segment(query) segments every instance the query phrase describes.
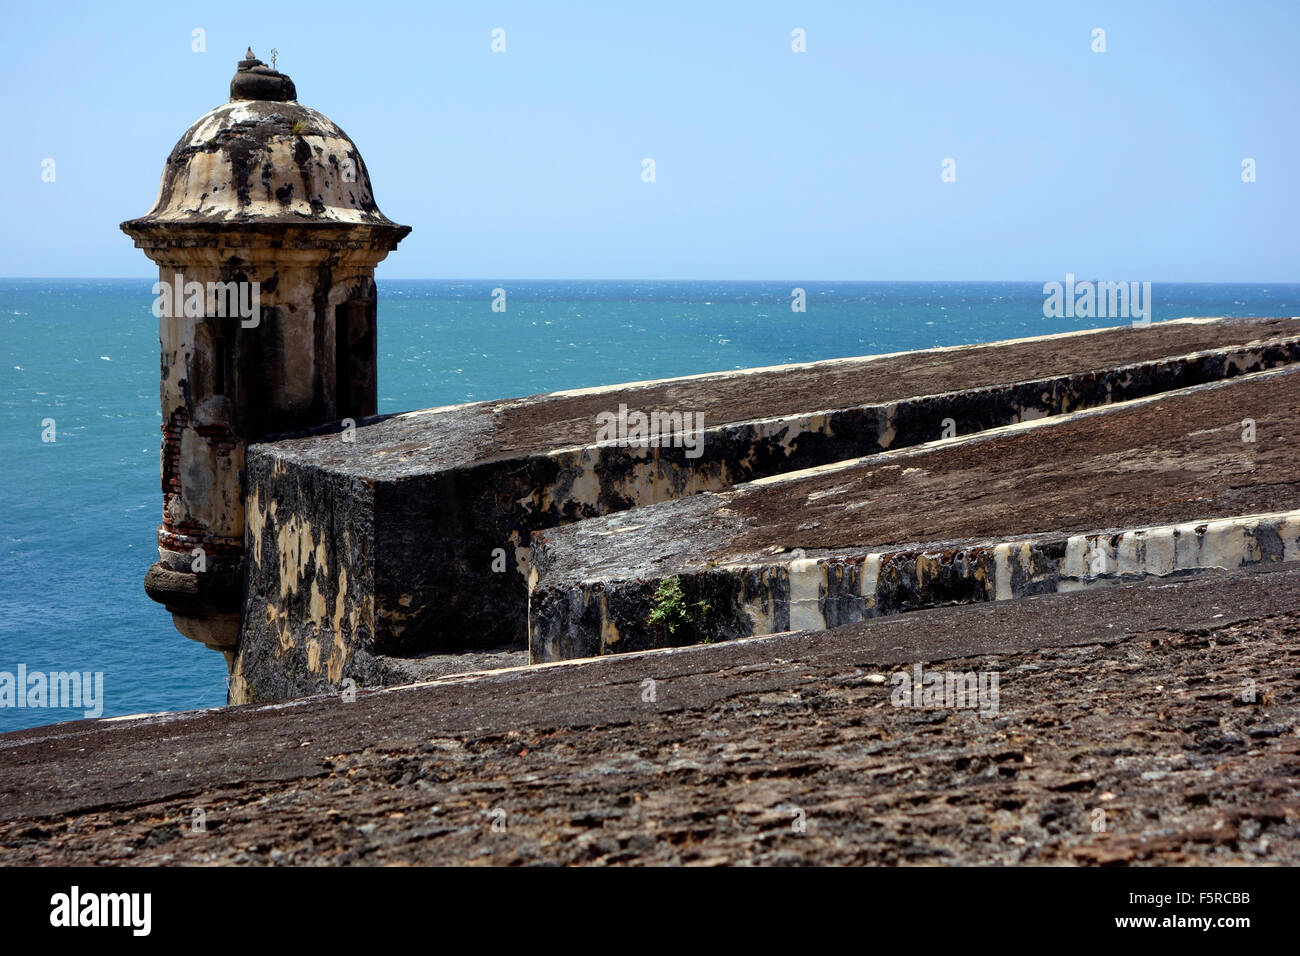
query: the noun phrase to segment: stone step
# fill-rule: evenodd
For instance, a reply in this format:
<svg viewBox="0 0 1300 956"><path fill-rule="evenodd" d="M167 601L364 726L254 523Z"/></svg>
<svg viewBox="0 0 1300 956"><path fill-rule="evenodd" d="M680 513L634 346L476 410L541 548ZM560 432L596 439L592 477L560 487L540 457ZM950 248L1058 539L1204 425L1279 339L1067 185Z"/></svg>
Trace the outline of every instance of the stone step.
<svg viewBox="0 0 1300 956"><path fill-rule="evenodd" d="M539 662L805 628L830 627L925 606L1002 599L1087 587L1123 579L1300 558L1300 455L1294 441L1300 421L1300 367L1290 367L1005 427L756 481L728 490L577 523L534 536L529 659ZM675 626L651 623L651 611L676 606Z"/></svg>

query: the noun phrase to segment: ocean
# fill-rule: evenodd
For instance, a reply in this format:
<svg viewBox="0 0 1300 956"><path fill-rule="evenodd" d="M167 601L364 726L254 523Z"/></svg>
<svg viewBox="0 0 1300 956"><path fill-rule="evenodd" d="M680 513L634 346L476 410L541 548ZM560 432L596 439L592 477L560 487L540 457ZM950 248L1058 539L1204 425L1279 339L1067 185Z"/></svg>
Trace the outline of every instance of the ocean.
<svg viewBox="0 0 1300 956"><path fill-rule="evenodd" d="M0 280L0 455L5 475L0 487L0 672L103 672L102 716L216 706L225 702L225 666L221 656L175 633L168 615L143 594L143 574L156 557L154 535L160 516L157 320L151 315L152 279ZM1044 316L1043 283L956 283L673 281L381 281L379 315L379 409L382 413L570 388L772 364L980 342L1122 324L1128 320ZM1300 284L1153 284L1151 317L1300 315ZM0 732L83 716L83 709L0 707ZM793 287L806 291L806 312L791 311ZM497 288L504 289L505 312L491 308Z"/></svg>

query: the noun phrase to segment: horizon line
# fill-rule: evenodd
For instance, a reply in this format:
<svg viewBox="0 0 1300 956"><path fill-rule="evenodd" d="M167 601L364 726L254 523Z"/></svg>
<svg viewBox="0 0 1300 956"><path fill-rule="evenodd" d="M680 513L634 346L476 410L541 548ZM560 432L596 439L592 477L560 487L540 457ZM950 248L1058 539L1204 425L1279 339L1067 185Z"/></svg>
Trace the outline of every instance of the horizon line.
<svg viewBox="0 0 1300 956"><path fill-rule="evenodd" d="M952 283L1002 283L1037 284L1043 281L1059 281L1056 279L861 279L844 278L832 279L804 278L722 278L621 277L617 278L569 277L522 278L478 277L432 277L386 276L382 280L392 282L609 282L702 282L845 283L869 284L874 283L917 284ZM1179 279L1121 280L1090 278L1081 278L1076 274L1077 282L1148 281L1154 284L1209 285L1273 285L1300 286L1300 280L1185 280ZM102 280L125 281L146 281L153 276L120 276L87 275L83 276L0 276L0 281L81 281Z"/></svg>

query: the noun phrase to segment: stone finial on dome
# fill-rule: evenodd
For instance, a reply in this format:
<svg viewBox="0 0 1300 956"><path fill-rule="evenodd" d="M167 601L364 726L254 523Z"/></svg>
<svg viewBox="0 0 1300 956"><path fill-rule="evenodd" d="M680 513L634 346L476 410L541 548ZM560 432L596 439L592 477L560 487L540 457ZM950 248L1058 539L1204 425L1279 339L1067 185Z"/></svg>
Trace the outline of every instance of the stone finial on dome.
<svg viewBox="0 0 1300 956"><path fill-rule="evenodd" d="M296 101L291 79L264 66L255 57L242 61L231 85L231 99L202 116L182 135L166 161L155 206L145 216L123 223L122 228L139 242L191 243L194 230L222 232L231 238L246 230L327 226L349 230L347 238L335 237L336 241L377 243L391 250L410 230L384 217L374 198L368 171L356 145L331 119ZM325 232L316 238L326 242Z"/></svg>
<svg viewBox="0 0 1300 956"><path fill-rule="evenodd" d="M236 75L231 79L230 96L231 101L248 100L283 102L296 101L296 88L290 77L266 66L263 62L257 59L249 46L245 59L238 61Z"/></svg>

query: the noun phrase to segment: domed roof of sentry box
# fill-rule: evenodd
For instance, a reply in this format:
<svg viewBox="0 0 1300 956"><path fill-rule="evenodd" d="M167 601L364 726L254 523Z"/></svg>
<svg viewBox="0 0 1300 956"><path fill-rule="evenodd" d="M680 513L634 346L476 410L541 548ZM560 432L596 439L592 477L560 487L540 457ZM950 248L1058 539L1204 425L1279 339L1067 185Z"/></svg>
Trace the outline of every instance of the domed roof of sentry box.
<svg viewBox="0 0 1300 956"><path fill-rule="evenodd" d="M250 49L231 82L231 100L203 116L188 129L167 158L157 202L147 215L121 224L128 233L160 227L217 227L226 230L290 225L367 226L395 242L411 230L384 217L375 202L367 169L354 143L336 124L320 113L298 103L293 80L252 57Z"/></svg>

